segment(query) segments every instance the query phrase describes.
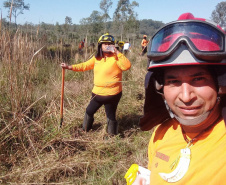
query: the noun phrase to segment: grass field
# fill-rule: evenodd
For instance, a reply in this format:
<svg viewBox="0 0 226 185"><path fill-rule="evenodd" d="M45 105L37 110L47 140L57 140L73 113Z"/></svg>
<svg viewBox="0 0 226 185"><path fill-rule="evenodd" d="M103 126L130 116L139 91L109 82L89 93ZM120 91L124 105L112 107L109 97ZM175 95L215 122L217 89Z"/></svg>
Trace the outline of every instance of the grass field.
<svg viewBox="0 0 226 185"><path fill-rule="evenodd" d="M147 168L147 146L152 132L143 132L139 129L138 122L143 113L144 93L144 79L146 72L146 65L147 61L146 56L139 56L140 48L133 48L128 57L132 64L131 69L123 73L123 95L117 110L117 119L119 123L119 135L112 137L106 137L106 117L103 106L95 115L95 120L93 129L88 134L81 131L81 126L86 107L91 97L91 92L93 85L93 71L81 72L66 71L65 80L64 109L64 120L62 128L59 127L60 121L61 74L60 62L64 61L61 55L50 58L46 53L47 46L39 40L32 38L19 32L12 37L8 31L1 32L0 39L0 130L0 184L52 184L105 185L122 185L126 184L124 176L131 164L136 163ZM84 61L84 57L73 53L68 63L75 63Z"/></svg>

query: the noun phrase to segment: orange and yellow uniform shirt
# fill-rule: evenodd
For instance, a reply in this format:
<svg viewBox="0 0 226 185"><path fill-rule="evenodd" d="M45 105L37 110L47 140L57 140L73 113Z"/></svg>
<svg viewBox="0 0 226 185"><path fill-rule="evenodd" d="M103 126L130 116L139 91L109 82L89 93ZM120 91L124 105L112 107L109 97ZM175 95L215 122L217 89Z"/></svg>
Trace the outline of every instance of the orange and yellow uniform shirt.
<svg viewBox="0 0 226 185"><path fill-rule="evenodd" d="M162 125L158 126L155 130L151 138L148 149L149 161L148 169L151 170L150 184L157 185L164 185L168 184L181 185L221 185L225 184L226 174L226 128L224 120L222 120L217 124L212 127L201 135L198 140L194 145L190 147L191 153L191 157L190 164L188 170L182 179L176 182L170 183L166 182L160 177L159 173L171 173L175 168L171 170L170 166L173 162L179 156L180 150L185 148L187 144L184 138L182 133L181 126L174 119L170 119Z"/></svg>
<svg viewBox="0 0 226 185"><path fill-rule="evenodd" d="M83 63L72 65L72 70L75 71L85 71L93 69L94 71L94 86L92 92L98 95L106 96L111 95L115 95L121 92L122 90L122 71L126 71L126 70L130 69L131 65L130 61L121 53L120 52L117 56L113 55L110 57L105 57L100 60L98 60L94 57L93 57L89 60Z"/></svg>
<svg viewBox="0 0 226 185"><path fill-rule="evenodd" d="M142 47L146 47L148 43L148 40L144 39L142 39L141 45Z"/></svg>

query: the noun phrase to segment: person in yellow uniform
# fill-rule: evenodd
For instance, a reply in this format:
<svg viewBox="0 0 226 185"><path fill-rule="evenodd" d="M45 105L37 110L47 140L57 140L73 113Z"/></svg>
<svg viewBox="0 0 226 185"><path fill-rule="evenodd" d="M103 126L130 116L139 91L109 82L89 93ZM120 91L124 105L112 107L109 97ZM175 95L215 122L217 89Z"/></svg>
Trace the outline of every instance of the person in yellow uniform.
<svg viewBox="0 0 226 185"><path fill-rule="evenodd" d="M123 48L125 43L124 41L118 41L117 43L119 47L119 51L122 52L123 52Z"/></svg>
<svg viewBox="0 0 226 185"><path fill-rule="evenodd" d="M224 31L215 23L205 19L200 18L196 18L190 13L185 13L180 16L178 20L167 24L156 33L155 33L150 42L148 53L149 65L145 81L145 86L146 90L145 94L144 115L140 120L139 124L142 130L149 130L156 126L150 140L148 150L148 156L149 160L148 167L150 171L150 180L147 184L162 185L167 185L169 184L180 185L184 184L189 185L202 184L221 185L225 184L226 166L226 77L226 36ZM133 168L126 174L127 184L145 184L144 179L133 177L139 170L137 165L133 165Z"/></svg>
<svg viewBox="0 0 226 185"><path fill-rule="evenodd" d="M118 134L118 123L116 119L116 112L118 104L122 95L122 72L130 69L131 65L130 61L120 52L115 48L114 43L115 45L115 40L113 36L107 33L101 36L98 41L98 50L96 55L89 60L85 62L78 64L68 66L66 63L62 63L61 66L62 68L75 71L81 71L94 70L94 86L92 92L92 97L90 102L86 110L83 123L83 130L88 132L92 127L94 120L94 115L99 108L104 105L107 118L107 131L110 135L114 135Z"/></svg>

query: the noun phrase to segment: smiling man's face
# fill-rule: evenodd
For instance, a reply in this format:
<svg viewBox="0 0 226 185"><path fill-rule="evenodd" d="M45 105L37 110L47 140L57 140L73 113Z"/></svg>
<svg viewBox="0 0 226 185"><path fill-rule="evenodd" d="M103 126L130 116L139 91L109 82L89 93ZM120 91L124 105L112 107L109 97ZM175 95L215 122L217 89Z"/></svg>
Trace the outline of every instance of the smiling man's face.
<svg viewBox="0 0 226 185"><path fill-rule="evenodd" d="M213 108L216 103L217 97L217 91L215 83L211 74L205 66L180 66L176 67L169 67L165 69L164 76L164 96L167 103L173 112L179 117L185 119L192 119L205 113Z"/></svg>

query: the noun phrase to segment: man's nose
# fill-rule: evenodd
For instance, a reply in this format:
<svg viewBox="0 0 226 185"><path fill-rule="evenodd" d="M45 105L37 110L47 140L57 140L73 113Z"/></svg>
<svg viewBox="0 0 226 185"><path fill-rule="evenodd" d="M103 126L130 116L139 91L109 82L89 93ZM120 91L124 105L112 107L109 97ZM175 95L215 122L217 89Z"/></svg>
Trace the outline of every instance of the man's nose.
<svg viewBox="0 0 226 185"><path fill-rule="evenodd" d="M186 103L190 102L195 96L195 94L193 86L192 86L188 83L182 83L181 87L181 91L179 95L179 99L182 101Z"/></svg>

